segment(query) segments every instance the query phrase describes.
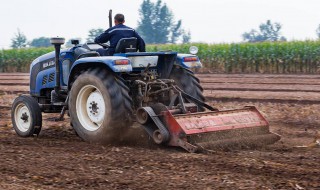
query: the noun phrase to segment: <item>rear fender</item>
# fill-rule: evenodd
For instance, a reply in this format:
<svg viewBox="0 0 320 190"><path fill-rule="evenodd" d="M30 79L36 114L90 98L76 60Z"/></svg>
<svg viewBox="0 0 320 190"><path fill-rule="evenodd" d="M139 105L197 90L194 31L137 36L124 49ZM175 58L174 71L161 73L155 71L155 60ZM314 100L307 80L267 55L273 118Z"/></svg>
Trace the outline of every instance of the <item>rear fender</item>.
<svg viewBox="0 0 320 190"><path fill-rule="evenodd" d="M104 68L111 71L115 73L130 72L132 72L132 66L131 62L128 58L124 57L116 56L104 56L100 57L88 57L79 59L73 63L73 64L70 70L70 73L68 81L68 86L69 90L71 87L70 85L74 79L74 78L77 74L87 70L91 68L97 67ZM124 65L117 65L115 64L116 60L128 60L128 64Z"/></svg>
<svg viewBox="0 0 320 190"><path fill-rule="evenodd" d="M182 66L182 67L190 69L193 68L200 68L202 67L202 63L200 61L199 57L195 55L189 54L178 54L177 57L176 62L177 64ZM194 58L194 60L186 61L185 58Z"/></svg>
<svg viewBox="0 0 320 190"><path fill-rule="evenodd" d="M103 65L104 65L110 69L114 72L131 72L132 70L132 66L130 61L128 58L117 56L104 56L100 57L88 57L79 59L76 61L74 63L71 68L71 73L73 69L81 65L95 63L100 63ZM128 60L129 62L129 64L125 65L116 65L115 62L117 60Z"/></svg>

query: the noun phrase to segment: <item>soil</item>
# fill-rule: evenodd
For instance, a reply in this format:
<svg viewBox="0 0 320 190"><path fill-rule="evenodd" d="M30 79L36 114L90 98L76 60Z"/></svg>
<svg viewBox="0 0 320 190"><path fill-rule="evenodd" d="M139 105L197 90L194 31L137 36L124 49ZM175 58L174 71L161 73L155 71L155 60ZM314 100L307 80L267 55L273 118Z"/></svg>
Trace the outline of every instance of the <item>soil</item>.
<svg viewBox="0 0 320 190"><path fill-rule="evenodd" d="M320 139L320 100L317 92L308 92L312 90L320 90L320 84L316 75L252 75L234 74L230 75L206 74L197 75L203 83L208 103L222 110L238 108L254 104L270 123L271 131L281 135L282 139L273 145L254 149L222 151L214 151L206 153L189 153L177 148L157 146L151 143L143 131L138 128L127 134L127 141L121 144L113 145L105 145L91 144L84 142L78 137L70 126L68 117L64 122L53 122L51 118L59 116L55 114L43 114L43 127L39 137L24 138L18 137L12 128L10 113L11 105L18 93L28 93L28 74L0 74L0 189L298 189L320 189L320 146L314 143L314 139ZM225 81L218 86L213 81ZM278 86L277 82L286 83ZM279 88L283 91L273 91ZM255 86L251 83L260 83ZM256 89L265 89L257 92ZM219 87L225 89L215 90ZM9 81L10 85L4 84ZM16 82L17 86L12 84Z"/></svg>

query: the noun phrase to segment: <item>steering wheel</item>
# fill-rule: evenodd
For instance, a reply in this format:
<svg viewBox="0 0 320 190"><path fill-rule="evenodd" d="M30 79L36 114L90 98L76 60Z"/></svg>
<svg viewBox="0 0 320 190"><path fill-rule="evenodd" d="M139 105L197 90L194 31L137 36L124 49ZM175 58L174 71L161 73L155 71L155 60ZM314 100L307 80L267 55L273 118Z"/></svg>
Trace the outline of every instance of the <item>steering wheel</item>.
<svg viewBox="0 0 320 190"><path fill-rule="evenodd" d="M109 48L110 46L106 44L102 43L97 43L100 45L105 49Z"/></svg>

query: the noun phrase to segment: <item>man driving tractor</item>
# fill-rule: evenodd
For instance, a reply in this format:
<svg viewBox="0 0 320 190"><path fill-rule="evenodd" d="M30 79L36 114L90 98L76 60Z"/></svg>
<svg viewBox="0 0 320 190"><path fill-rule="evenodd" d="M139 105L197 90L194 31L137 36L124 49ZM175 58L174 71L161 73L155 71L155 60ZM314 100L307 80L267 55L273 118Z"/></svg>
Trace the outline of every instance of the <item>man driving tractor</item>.
<svg viewBox="0 0 320 190"><path fill-rule="evenodd" d="M125 18L123 14L116 14L114 18L114 24L116 25L108 29L103 33L97 37L95 38L94 42L97 43L105 43L109 41L110 41L110 45L107 49L103 49L103 48L97 50L98 53L102 56L110 56L114 54L116 46L120 39L125 38L129 38L133 37L137 38L137 49L141 52L145 52L145 42L135 30L125 25L124 26Z"/></svg>

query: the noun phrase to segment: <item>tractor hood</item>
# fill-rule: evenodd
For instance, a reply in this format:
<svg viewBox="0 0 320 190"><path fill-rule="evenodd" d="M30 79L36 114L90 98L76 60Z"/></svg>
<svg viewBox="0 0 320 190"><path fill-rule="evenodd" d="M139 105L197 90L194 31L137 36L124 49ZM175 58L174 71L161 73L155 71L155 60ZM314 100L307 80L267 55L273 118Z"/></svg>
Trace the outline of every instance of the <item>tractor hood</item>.
<svg viewBox="0 0 320 190"><path fill-rule="evenodd" d="M55 57L55 51L52 51L37 58L31 63L30 68L34 67L37 63L41 63L50 61L54 61ZM63 49L60 51L60 55L65 53L70 50L68 49Z"/></svg>

